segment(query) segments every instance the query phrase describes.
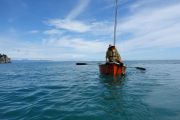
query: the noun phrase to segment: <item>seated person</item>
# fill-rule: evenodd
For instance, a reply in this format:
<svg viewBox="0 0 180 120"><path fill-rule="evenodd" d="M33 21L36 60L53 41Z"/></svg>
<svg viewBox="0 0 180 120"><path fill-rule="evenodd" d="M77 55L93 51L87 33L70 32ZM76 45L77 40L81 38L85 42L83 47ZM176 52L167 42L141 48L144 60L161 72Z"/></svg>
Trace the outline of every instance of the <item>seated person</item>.
<svg viewBox="0 0 180 120"><path fill-rule="evenodd" d="M109 45L109 47L106 53L106 62L115 62L119 63L123 65L123 62L120 56L120 55L115 47L116 46Z"/></svg>

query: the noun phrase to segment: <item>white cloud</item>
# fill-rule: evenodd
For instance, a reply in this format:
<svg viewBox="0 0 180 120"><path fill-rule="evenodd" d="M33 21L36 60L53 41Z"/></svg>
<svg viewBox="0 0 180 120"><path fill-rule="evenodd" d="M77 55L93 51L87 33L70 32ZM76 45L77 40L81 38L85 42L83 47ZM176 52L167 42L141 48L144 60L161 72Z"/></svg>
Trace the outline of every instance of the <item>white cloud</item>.
<svg viewBox="0 0 180 120"><path fill-rule="evenodd" d="M95 35L99 35L112 36L113 35L113 31L114 27L112 22L104 21L100 21L102 22L92 22L90 26L92 26L89 28L91 28L89 32L91 32L89 33Z"/></svg>
<svg viewBox="0 0 180 120"><path fill-rule="evenodd" d="M81 32L86 32L90 30L90 26L87 25L82 22L75 20L60 19L51 19L53 20L49 20L48 23L49 25L55 27L57 29L62 29L76 32L83 33Z"/></svg>
<svg viewBox="0 0 180 120"><path fill-rule="evenodd" d="M42 44L31 43L26 41L10 37L0 37L0 49L1 53L7 54L9 56L13 59L21 59L44 60L61 60L59 61L68 60L103 60L105 51L106 51L107 44L108 43L97 40L94 41L80 38L75 38L68 36L56 37L52 37L45 39Z"/></svg>
<svg viewBox="0 0 180 120"><path fill-rule="evenodd" d="M36 48L35 46L37 45L31 44L31 43L20 40L18 40L14 37L2 37L1 35L0 40L0 50L1 52L6 54L12 58L31 58L36 57L38 56L38 52L37 48L39 47Z"/></svg>
<svg viewBox="0 0 180 120"><path fill-rule="evenodd" d="M43 32L48 36L43 40L42 44L36 44L28 43L24 41L16 40L13 41L10 39L0 37L0 50L5 53L9 53L13 57L21 57L35 59L42 59L65 60L103 60L105 55L106 50L108 45L112 40L113 30L113 21L96 21L92 22L88 21L81 21L76 19L83 11L88 4L87 1L80 5L82 6L77 6L70 12L65 19L52 19L48 21L48 25L51 27ZM135 4L138 5L133 8L128 8L134 10L138 8L138 12L125 17L119 16L118 29L117 45L116 45L121 52L123 59L132 58L136 58L140 57L145 59L149 57L148 56L149 51L153 51L159 49L161 49L166 52L171 48L180 48L180 3L158 7L154 7L149 6L148 8L142 7L145 5L146 7L147 2L140 3L141 1ZM127 33L133 34L131 35L133 36L125 40L120 39L122 35ZM73 32L77 34L71 34L68 32ZM157 52L155 51L156 54L160 54ZM11 32L14 32L13 28ZM74 10L76 12L71 12ZM33 32L36 33L36 31Z"/></svg>
<svg viewBox="0 0 180 120"><path fill-rule="evenodd" d="M83 9L86 9L90 1L91 0L79 0L78 5L77 3L77 7L76 5L75 8L71 10L67 17L65 18L69 20L70 20L75 18L85 10Z"/></svg>
<svg viewBox="0 0 180 120"><path fill-rule="evenodd" d="M48 25L54 27L53 29L56 29L56 31L58 30L62 30L69 31L77 33L86 33L88 32L89 34L98 35L108 35L108 34L112 35L113 31L113 26L112 22L105 21L97 22L84 22L76 20L72 20L60 19L52 19L48 21Z"/></svg>
<svg viewBox="0 0 180 120"><path fill-rule="evenodd" d="M160 8L156 8L150 9L150 7L146 9L142 7L145 3L143 2L142 4L139 2L141 10L139 8L139 12L132 15L126 17L122 19L121 16L118 25L118 38L122 35L126 33L131 33L132 37L126 40L122 41L119 39L117 41L117 45L118 49L122 52L125 57L125 54L134 53L140 49L144 51L150 51L153 49L167 49L171 48L180 47L180 22L179 24L180 18L180 4L174 4L167 6L161 6ZM113 34L113 22L105 21L86 22L75 20L58 19L52 20L49 23L57 29L64 29L67 31L72 31L82 33L85 35L79 38L73 36L69 36L71 35L60 37L61 38L54 37L46 40L47 44L55 45L61 47L66 47L72 49L71 53L81 54L89 54L91 55L96 54L100 54L102 58L105 53L107 46L111 41L110 39L108 43L106 37L111 38ZM91 36L97 36L102 35L102 40L101 37L97 37L98 41L94 40L88 40L86 37L87 34ZM145 52L139 52L139 54L145 55Z"/></svg>
<svg viewBox="0 0 180 120"><path fill-rule="evenodd" d="M134 36L133 38L127 41L125 41L121 42L121 45L125 51L131 50L135 50L138 48L150 49L155 48L169 48L180 47L180 33L179 35L180 29L180 23L178 22L180 19L180 3L176 5L170 6L159 9L155 9L150 11L142 12L130 17L125 21L119 25L119 33L123 34L125 32L131 32Z"/></svg>
<svg viewBox="0 0 180 120"><path fill-rule="evenodd" d="M37 30L30 30L32 31L28 31L28 33L32 34L36 34L40 32Z"/></svg>
<svg viewBox="0 0 180 120"><path fill-rule="evenodd" d="M56 29L51 29L44 31L44 34L51 35L60 35L64 33L63 31Z"/></svg>
<svg viewBox="0 0 180 120"><path fill-rule="evenodd" d="M90 26L81 21L75 20L74 19L78 17L81 13L85 11L85 10L89 4L90 2L90 0L79 0L78 4L75 6L76 7L72 9L66 17L65 19L52 19L48 21L48 25L55 27L57 29L62 29L71 31L76 32L77 32L81 33L86 32L90 30Z"/></svg>
<svg viewBox="0 0 180 120"><path fill-rule="evenodd" d="M86 40L82 38L73 38L69 36L63 36L65 37L56 38L52 38L45 40L44 44L46 44L48 46L52 46L56 47L67 48L67 51L74 52L74 53L87 54L93 54L105 52L103 51L106 49L107 45L107 41L93 40L87 40L86 38Z"/></svg>

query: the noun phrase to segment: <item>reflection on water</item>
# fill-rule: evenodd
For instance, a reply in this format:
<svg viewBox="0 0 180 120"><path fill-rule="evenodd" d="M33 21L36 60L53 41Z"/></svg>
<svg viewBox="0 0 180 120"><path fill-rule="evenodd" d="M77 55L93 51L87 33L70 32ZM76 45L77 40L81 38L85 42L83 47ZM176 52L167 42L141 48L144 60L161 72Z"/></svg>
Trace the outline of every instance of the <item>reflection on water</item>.
<svg viewBox="0 0 180 120"><path fill-rule="evenodd" d="M129 71L126 76L122 76L116 77L104 75L99 75L99 78L100 82L104 87L104 89L101 95L101 97L102 99L100 104L102 105L106 114L107 119L115 120L120 119L135 120L139 120L143 118L143 116L147 116L143 119L150 120L154 119L154 116L151 115L151 110L148 105L144 104L143 97L147 95L143 94L142 95L143 91L138 91L136 90L140 88L135 88L138 86L134 86L134 88L130 88L132 87L128 85L131 81L132 80L131 76L129 76L131 73L132 72L136 72L143 75L144 73L145 72L137 71L131 71L129 74ZM136 81L132 81L134 85L135 82Z"/></svg>
<svg viewBox="0 0 180 120"><path fill-rule="evenodd" d="M111 86L116 85L114 86L118 85L122 85L125 80L126 76L119 76L105 75L101 75L103 74L99 75L100 81L101 82L107 85L111 85L109 86L113 85Z"/></svg>
<svg viewBox="0 0 180 120"><path fill-rule="evenodd" d="M106 115L106 119L119 119L119 116L126 116L125 113L126 115L126 110L124 110L124 101L122 91L123 84L125 81L125 76L120 76L116 77L109 75L99 75L100 81L105 88L102 93L101 96L102 99L101 104L102 105L104 109L103 109Z"/></svg>

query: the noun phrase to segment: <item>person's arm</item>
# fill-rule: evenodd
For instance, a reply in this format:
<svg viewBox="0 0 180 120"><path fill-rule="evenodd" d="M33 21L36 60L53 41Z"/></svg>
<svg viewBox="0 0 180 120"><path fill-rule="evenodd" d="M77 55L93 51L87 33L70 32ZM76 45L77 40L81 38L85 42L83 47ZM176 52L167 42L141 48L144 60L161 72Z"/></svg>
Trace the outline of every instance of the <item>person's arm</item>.
<svg viewBox="0 0 180 120"><path fill-rule="evenodd" d="M116 53L120 62L123 63L123 62L120 55L117 50L118 49L114 49L116 50Z"/></svg>

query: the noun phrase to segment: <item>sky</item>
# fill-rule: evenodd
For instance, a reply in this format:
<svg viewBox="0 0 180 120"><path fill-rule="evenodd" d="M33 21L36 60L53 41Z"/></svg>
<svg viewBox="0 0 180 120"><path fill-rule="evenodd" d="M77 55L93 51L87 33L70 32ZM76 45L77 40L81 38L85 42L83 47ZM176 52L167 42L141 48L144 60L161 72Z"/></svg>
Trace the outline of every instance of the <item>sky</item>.
<svg viewBox="0 0 180 120"><path fill-rule="evenodd" d="M28 59L29 60L47 60L70 61L97 61L105 60L105 54L109 44L113 44L113 34L115 6L115 0L0 0L0 53L6 54L14 60ZM163 60L180 59L180 0L118 0L118 16L117 37L116 46L123 60Z"/></svg>

